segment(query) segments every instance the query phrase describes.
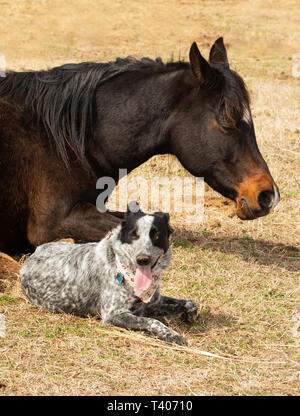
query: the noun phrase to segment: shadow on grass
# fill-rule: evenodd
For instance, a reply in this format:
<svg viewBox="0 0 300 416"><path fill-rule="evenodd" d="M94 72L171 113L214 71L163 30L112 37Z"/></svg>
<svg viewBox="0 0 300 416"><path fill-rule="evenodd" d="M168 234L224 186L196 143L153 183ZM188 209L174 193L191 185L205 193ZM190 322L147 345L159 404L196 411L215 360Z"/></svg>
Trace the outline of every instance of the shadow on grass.
<svg viewBox="0 0 300 416"><path fill-rule="evenodd" d="M186 330L192 335L201 333L202 334L214 329L224 327L231 328L237 325L238 320L234 317L230 315L219 313L216 314L212 313L208 310L199 310L200 315L198 323L189 323L183 320L181 316L165 317L160 317L156 319L158 319L169 327L175 329L174 326L176 326L176 330L180 332L184 332Z"/></svg>
<svg viewBox="0 0 300 416"><path fill-rule="evenodd" d="M193 231L182 229L177 229L174 234L173 241L174 246L181 246L188 249L196 245L201 248L223 253L236 255L241 257L244 261L268 266L271 265L275 265L288 271L300 271L300 251L297 247L283 244L281 243L275 243L263 240L256 240L246 236L241 238L223 237L216 237Z"/></svg>

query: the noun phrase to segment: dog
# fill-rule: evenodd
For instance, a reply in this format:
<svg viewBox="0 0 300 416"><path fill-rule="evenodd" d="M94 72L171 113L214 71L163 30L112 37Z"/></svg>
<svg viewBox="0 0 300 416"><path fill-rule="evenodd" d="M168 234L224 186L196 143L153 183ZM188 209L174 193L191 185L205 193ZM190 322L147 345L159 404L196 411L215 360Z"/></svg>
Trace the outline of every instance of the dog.
<svg viewBox="0 0 300 416"><path fill-rule="evenodd" d="M26 262L20 271L21 286L25 294L33 303L42 308L55 313L63 312L81 316L101 314L104 326L116 326L132 330L140 330L151 334L166 342L182 345L186 344L186 339L154 317L180 314L187 322L197 322L199 316L197 307L193 301L176 299L160 295L161 273L169 264L171 257L169 238L172 231L169 222L169 214L158 212L146 215L135 202L134 209L132 203L127 206L127 213L124 221L109 233L98 243L73 244L69 242L51 242L39 246Z"/></svg>

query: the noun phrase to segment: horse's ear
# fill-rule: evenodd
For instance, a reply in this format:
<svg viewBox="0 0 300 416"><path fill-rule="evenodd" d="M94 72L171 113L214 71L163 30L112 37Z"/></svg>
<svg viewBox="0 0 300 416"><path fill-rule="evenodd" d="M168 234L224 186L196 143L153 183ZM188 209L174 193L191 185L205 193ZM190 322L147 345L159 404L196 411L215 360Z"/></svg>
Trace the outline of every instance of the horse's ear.
<svg viewBox="0 0 300 416"><path fill-rule="evenodd" d="M229 67L227 52L222 37L219 37L212 46L210 51L209 58L209 62L215 64L221 64L225 65Z"/></svg>
<svg viewBox="0 0 300 416"><path fill-rule="evenodd" d="M193 43L190 49L190 55L189 53L191 68L192 70L194 75L198 81L198 82L203 83L209 79L210 79L211 73L213 71L213 67L212 69L209 64L201 54L195 41Z"/></svg>

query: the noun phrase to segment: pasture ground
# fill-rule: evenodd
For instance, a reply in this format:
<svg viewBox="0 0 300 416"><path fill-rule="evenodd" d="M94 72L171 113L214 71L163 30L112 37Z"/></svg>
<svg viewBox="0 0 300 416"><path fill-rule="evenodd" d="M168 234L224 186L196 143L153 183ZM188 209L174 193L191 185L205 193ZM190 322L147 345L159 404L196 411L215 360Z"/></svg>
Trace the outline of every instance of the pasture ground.
<svg viewBox="0 0 300 416"><path fill-rule="evenodd" d="M16 280L0 294L0 312L6 319L6 336L0 339L0 395L273 395L299 395L299 334L295 329L299 304L299 198L300 79L292 77L293 54L300 52L300 9L298 0L271 0L201 1L192 0L114 1L0 0L0 51L5 55L8 68L18 70L47 68L67 62L114 60L116 56L160 56L165 60L187 59L190 43L195 40L206 57L211 44L219 36L224 36L231 64L245 79L252 97L252 108L259 146L280 189L282 200L273 214L251 222L243 222L234 216L234 205L207 188L205 196L205 215L203 223L187 225L181 215L171 212L171 220L176 231L172 237L173 259L164 276L163 294L193 299L201 310L201 323L191 326L184 325L176 318L168 320L168 324L187 338L188 348L169 346L145 335L114 328L104 328L100 320L95 318L83 319L65 315L53 315L39 309L22 298ZM157 176L189 176L176 160L169 156L156 156L130 175ZM218 358L201 355L201 350L222 356ZM9 283L11 276L1 274L2 281Z"/></svg>

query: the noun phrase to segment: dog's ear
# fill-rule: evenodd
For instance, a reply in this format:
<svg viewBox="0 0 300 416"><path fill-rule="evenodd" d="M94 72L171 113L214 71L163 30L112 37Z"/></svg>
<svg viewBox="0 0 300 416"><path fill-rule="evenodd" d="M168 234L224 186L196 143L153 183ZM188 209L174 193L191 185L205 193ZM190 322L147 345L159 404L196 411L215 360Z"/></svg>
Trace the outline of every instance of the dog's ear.
<svg viewBox="0 0 300 416"><path fill-rule="evenodd" d="M121 222L121 230L124 230L125 229L127 224L126 220L125 220Z"/></svg>
<svg viewBox="0 0 300 416"><path fill-rule="evenodd" d="M171 234L175 231L174 230L168 223L168 230L169 234Z"/></svg>
<svg viewBox="0 0 300 416"><path fill-rule="evenodd" d="M132 202L128 203L127 208L127 212L126 216L128 216L132 214L135 214L141 211L139 204L135 201L130 201Z"/></svg>
<svg viewBox="0 0 300 416"><path fill-rule="evenodd" d="M164 213L164 212L159 211L157 212L156 212L152 215L155 215L165 219L167 223L168 221L169 223L169 219L170 217L168 213Z"/></svg>
<svg viewBox="0 0 300 416"><path fill-rule="evenodd" d="M156 215L164 219L165 222L167 226L168 232L170 234L174 232L173 228L171 227L169 223L170 217L168 213L160 212L155 212L154 215Z"/></svg>

